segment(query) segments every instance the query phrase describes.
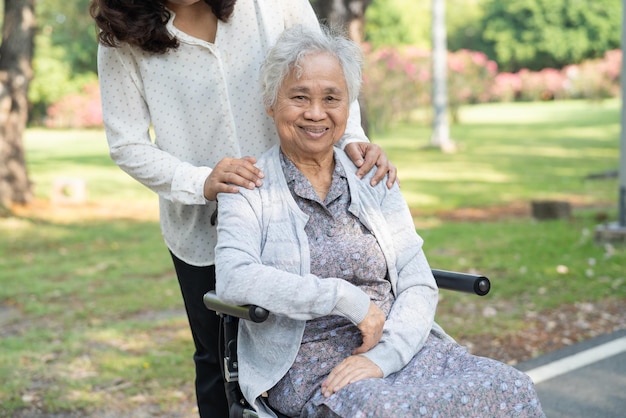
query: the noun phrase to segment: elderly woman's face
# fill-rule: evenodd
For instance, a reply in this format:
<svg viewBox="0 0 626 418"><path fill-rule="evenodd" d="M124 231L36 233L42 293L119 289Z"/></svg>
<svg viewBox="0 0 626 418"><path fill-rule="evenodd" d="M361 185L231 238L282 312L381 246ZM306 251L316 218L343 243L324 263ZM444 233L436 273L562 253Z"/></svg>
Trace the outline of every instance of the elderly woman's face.
<svg viewBox="0 0 626 418"><path fill-rule="evenodd" d="M305 56L300 63L302 69L301 76L297 78L294 70L287 76L281 85L276 103L273 108L268 109L268 113L274 120L283 150L288 156L314 157L332 153L333 145L343 136L349 113L349 97L342 68L337 58L325 53L316 53Z"/></svg>

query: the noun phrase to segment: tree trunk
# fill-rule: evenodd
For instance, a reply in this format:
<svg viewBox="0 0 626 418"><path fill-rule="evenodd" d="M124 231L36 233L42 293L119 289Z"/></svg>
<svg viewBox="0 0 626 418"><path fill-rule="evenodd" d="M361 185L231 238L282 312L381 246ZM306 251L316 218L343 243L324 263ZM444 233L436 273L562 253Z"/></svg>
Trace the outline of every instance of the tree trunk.
<svg viewBox="0 0 626 418"><path fill-rule="evenodd" d="M28 114L28 102L27 95L29 83L32 77L32 61L34 46L35 23L34 6L36 0L5 0L4 20L0 50L0 212L8 212L12 204L26 204L33 198L32 184L28 176L24 152L23 135L26 126Z"/></svg>
<svg viewBox="0 0 626 418"><path fill-rule="evenodd" d="M445 0L432 0L432 99L434 111L433 127L433 131L431 139L431 145L438 147L445 152L453 152L456 148L450 137L448 114L447 71L447 47L445 13Z"/></svg>
<svg viewBox="0 0 626 418"><path fill-rule="evenodd" d="M313 0L311 3L318 17L322 23L332 28L339 28L345 31L351 39L359 44L363 44L365 37L365 12L372 0ZM361 112L361 124L367 136L369 133L369 124L364 100L361 95L359 101Z"/></svg>

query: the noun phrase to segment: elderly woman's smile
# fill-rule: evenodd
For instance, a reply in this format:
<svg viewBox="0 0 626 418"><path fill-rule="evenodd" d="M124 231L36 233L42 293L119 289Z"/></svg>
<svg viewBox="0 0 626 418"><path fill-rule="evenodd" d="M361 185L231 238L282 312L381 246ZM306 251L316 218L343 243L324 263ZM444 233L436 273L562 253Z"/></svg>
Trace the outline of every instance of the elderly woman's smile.
<svg viewBox="0 0 626 418"><path fill-rule="evenodd" d="M276 103L268 109L268 114L274 119L283 152L292 159L318 159L332 156L334 144L339 141L345 129L349 113L349 99L347 86L341 65L336 58L326 53L312 53L300 59L300 64L291 69L279 89Z"/></svg>
<svg viewBox="0 0 626 418"><path fill-rule="evenodd" d="M324 127L312 127L302 126L301 129L302 129L313 136L317 136L315 137L321 136L326 132L328 131L328 128Z"/></svg>

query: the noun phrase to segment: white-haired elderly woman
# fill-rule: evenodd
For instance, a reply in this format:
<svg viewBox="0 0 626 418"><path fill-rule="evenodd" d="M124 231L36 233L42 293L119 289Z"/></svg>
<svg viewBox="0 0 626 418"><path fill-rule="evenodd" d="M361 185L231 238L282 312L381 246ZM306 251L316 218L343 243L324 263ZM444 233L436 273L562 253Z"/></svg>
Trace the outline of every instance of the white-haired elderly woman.
<svg viewBox="0 0 626 418"><path fill-rule="evenodd" d="M349 105L359 94L362 58L359 47L341 35L295 27L284 32L266 58L261 73L266 108L275 123L281 143L261 156L257 164L266 173L263 186L253 190L242 189L239 194L219 195L218 244L216 248L217 294L224 301L236 304L255 304L272 311L267 321L259 324L241 320L238 340L239 380L243 395L264 418L274 416L273 410L292 417L372 417L544 416L530 378L515 369L494 360L473 356L457 344L433 321L439 292L422 249L422 239L416 234L410 213L397 184L390 190L383 184L370 188L367 175L362 181L355 175L356 167L344 153L333 146L341 137L348 118Z"/></svg>

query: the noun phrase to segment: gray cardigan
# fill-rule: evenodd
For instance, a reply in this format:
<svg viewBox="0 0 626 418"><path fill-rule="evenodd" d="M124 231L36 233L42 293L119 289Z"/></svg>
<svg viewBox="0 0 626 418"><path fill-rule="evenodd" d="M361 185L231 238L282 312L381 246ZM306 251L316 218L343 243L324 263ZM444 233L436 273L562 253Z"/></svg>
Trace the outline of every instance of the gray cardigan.
<svg viewBox="0 0 626 418"><path fill-rule="evenodd" d="M238 343L239 381L243 394L262 416L274 416L258 398L277 383L292 365L300 346L306 320L328 315L342 315L356 324L363 320L369 305L369 297L357 287L344 280L336 278L321 278L310 274L309 246L304 227L309 217L299 209L290 193L280 165L278 144L259 157L257 165L265 174L263 186L252 190L241 188L238 194L219 194L218 235L216 254L217 295L225 302L235 304L256 304L272 312L265 322L259 324L240 320ZM369 184L374 169L362 181L356 177L356 167L342 151L335 149L335 159L344 166L348 179L351 197L350 211L375 235L385 256L395 301L386 321L381 341L365 355L381 368L385 377L399 370L420 350L431 331L445 338L449 338L434 321L438 292L434 278L422 250L423 241L416 232L410 212L397 184L388 190L383 181L373 188Z"/></svg>

